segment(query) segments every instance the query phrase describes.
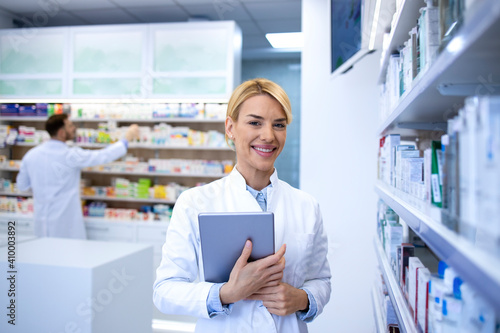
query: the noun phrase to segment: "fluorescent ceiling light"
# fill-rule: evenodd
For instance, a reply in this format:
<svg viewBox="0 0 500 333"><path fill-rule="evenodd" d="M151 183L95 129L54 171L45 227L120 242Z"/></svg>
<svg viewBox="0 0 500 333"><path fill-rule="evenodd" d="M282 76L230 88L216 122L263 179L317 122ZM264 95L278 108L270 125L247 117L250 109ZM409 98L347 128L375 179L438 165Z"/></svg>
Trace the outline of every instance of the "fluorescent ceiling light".
<svg viewBox="0 0 500 333"><path fill-rule="evenodd" d="M303 35L301 32L296 32L292 33L270 33L266 34L266 37L270 43L274 48L302 48L304 44Z"/></svg>

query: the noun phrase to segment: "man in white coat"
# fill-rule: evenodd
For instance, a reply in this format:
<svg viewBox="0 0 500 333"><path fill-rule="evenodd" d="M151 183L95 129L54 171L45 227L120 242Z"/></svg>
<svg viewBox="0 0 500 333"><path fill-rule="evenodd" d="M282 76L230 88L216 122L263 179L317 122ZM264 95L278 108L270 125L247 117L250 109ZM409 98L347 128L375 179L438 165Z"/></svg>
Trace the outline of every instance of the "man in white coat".
<svg viewBox="0 0 500 333"><path fill-rule="evenodd" d="M80 172L82 168L111 162L126 154L129 142L139 136L139 129L136 124L129 126L124 139L100 150L85 150L78 147L69 147L66 142L75 138L76 128L66 114L52 115L47 121L45 127L52 139L32 149L23 157L20 170L17 176L17 187L22 191L32 189L34 201L34 211L35 233L36 237L52 237L86 239L86 232L82 213L80 195Z"/></svg>

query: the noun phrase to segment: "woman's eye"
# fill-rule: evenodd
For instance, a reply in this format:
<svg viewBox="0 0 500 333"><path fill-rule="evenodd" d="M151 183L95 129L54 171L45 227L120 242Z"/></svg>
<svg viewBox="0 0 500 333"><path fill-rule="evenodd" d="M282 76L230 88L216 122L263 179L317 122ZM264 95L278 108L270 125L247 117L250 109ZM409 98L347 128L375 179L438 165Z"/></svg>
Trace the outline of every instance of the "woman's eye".
<svg viewBox="0 0 500 333"><path fill-rule="evenodd" d="M258 126L259 124L260 123L256 121L252 121L248 123L253 126Z"/></svg>
<svg viewBox="0 0 500 333"><path fill-rule="evenodd" d="M276 126L274 127L281 128L279 129L284 128L287 126L285 124L279 123L274 125Z"/></svg>

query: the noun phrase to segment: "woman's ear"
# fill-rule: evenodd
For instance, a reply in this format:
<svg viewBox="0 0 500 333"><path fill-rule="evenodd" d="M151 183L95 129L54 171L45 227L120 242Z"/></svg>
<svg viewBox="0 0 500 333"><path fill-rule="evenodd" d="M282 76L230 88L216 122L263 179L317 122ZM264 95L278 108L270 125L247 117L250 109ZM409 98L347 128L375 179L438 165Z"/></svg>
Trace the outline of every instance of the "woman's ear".
<svg viewBox="0 0 500 333"><path fill-rule="evenodd" d="M233 140L234 136L232 130L233 132L233 127L234 123L233 119L229 116L226 118L225 125L225 129L226 135L227 135L229 139Z"/></svg>

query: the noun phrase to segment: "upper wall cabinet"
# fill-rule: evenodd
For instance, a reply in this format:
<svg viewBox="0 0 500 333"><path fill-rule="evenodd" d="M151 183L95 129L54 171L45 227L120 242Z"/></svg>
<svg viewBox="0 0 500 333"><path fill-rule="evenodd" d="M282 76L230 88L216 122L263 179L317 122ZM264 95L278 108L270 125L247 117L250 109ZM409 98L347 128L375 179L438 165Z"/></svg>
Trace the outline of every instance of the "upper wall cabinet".
<svg viewBox="0 0 500 333"><path fill-rule="evenodd" d="M71 30L72 47L70 56L71 62L69 75L71 79L69 83L70 87L70 97L84 97L135 96L146 97L141 90L141 80L146 72L146 56L147 26L125 25L75 28Z"/></svg>
<svg viewBox="0 0 500 333"><path fill-rule="evenodd" d="M62 97L64 93L64 84L67 56L65 45L68 33L68 28L47 28L43 29L24 30L0 30L0 96L4 97L11 96L42 97Z"/></svg>
<svg viewBox="0 0 500 333"><path fill-rule="evenodd" d="M152 96L157 97L165 97L171 95L186 97L198 96L202 97L219 96L230 96L235 84L239 84L240 74L241 50L241 34L234 22L213 22L209 24L205 22L190 24L157 24L150 26L153 49L150 60L152 64Z"/></svg>
<svg viewBox="0 0 500 333"><path fill-rule="evenodd" d="M128 100L146 98L179 99L207 98L214 99L227 99L240 80L241 64L241 31L233 21L211 22L117 25L53 28L39 28L28 38L24 38L20 29L0 30L0 99L17 98L107 98Z"/></svg>

